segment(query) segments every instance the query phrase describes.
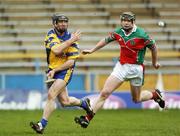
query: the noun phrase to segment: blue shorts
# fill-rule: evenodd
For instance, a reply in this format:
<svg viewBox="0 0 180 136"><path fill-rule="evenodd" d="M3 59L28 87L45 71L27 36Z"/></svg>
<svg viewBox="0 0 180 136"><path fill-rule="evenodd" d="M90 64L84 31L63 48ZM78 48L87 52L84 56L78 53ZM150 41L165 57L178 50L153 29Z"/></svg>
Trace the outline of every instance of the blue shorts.
<svg viewBox="0 0 180 136"><path fill-rule="evenodd" d="M74 69L75 68L68 68L70 69L63 70L56 73L55 72L54 79L61 79L65 81L67 85L68 85L72 78L73 73ZM50 70L49 69L49 71L50 71Z"/></svg>

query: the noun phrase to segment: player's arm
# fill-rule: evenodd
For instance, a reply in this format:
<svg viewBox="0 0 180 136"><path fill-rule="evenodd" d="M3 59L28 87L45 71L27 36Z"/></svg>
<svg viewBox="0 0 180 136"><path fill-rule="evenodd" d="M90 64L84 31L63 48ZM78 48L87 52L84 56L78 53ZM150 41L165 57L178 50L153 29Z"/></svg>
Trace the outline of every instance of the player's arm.
<svg viewBox="0 0 180 136"><path fill-rule="evenodd" d="M77 31L71 35L73 36L68 40L64 42L59 46L53 46L51 49L54 54L59 55L67 48L72 45L72 44L80 39L81 33L80 31Z"/></svg>
<svg viewBox="0 0 180 136"><path fill-rule="evenodd" d="M151 52L152 60L152 66L156 69L157 69L161 66L160 65L158 62L157 49L156 44L154 39L153 41L153 39L149 37L149 36L145 31L144 35L145 39L145 46L149 48Z"/></svg>
<svg viewBox="0 0 180 136"><path fill-rule="evenodd" d="M66 69L70 68L74 66L76 60L78 59L79 55L79 47L78 49L77 45L73 45L75 46L71 46L70 49L69 47L67 53L66 51L67 61L65 63L58 67L52 70L48 73L48 77L51 78L53 78L55 73Z"/></svg>
<svg viewBox="0 0 180 136"><path fill-rule="evenodd" d="M60 66L56 68L51 70L47 75L49 78L53 78L55 73L69 68L73 67L75 63L75 59L70 59L68 60L63 64Z"/></svg>
<svg viewBox="0 0 180 136"><path fill-rule="evenodd" d="M68 52L66 53L67 57L67 61L65 63L58 67L54 69L55 71L56 72L57 72L70 68L74 66L75 62L79 56L79 49L78 49L75 47L70 47L71 51L72 52Z"/></svg>
<svg viewBox="0 0 180 136"><path fill-rule="evenodd" d="M150 49L152 58L152 66L156 69L157 69L161 66L160 65L158 62L157 52L157 48L155 44L156 43L152 44L152 45L148 47Z"/></svg>
<svg viewBox="0 0 180 136"><path fill-rule="evenodd" d="M90 54L100 49L105 46L109 43L115 40L114 39L112 36L108 36L108 37L102 39L97 43L95 47L89 50L84 50L83 49L82 54L86 55L84 54Z"/></svg>
<svg viewBox="0 0 180 136"><path fill-rule="evenodd" d="M90 54L100 49L106 45L105 39L101 39L96 45L95 47L89 50L84 50L83 49L82 54L86 55L84 54Z"/></svg>

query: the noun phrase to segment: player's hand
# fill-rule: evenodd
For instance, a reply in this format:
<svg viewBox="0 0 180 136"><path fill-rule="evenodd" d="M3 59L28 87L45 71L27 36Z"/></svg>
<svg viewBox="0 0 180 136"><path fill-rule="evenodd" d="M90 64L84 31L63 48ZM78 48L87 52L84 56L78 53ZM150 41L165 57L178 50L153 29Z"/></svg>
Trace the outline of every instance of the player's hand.
<svg viewBox="0 0 180 136"><path fill-rule="evenodd" d="M79 40L80 40L81 36L81 31L79 30L75 31L77 32L72 33L71 39L75 42Z"/></svg>
<svg viewBox="0 0 180 136"><path fill-rule="evenodd" d="M55 71L56 70L52 70L48 72L50 73L47 74L48 79L52 79L54 77Z"/></svg>
<svg viewBox="0 0 180 136"><path fill-rule="evenodd" d="M156 64L153 64L153 66L155 69L159 69L160 66L162 66L158 63L154 63Z"/></svg>
<svg viewBox="0 0 180 136"><path fill-rule="evenodd" d="M82 50L82 52L80 52L84 55L93 53L92 52L91 50Z"/></svg>

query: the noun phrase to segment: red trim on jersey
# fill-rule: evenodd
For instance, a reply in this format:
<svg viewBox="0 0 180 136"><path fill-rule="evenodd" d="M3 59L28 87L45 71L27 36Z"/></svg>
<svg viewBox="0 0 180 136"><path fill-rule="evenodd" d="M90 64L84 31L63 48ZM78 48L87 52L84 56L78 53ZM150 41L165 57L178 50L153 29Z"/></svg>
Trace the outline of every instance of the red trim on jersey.
<svg viewBox="0 0 180 136"><path fill-rule="evenodd" d="M150 38L149 40L148 40L143 44L147 45L151 42Z"/></svg>

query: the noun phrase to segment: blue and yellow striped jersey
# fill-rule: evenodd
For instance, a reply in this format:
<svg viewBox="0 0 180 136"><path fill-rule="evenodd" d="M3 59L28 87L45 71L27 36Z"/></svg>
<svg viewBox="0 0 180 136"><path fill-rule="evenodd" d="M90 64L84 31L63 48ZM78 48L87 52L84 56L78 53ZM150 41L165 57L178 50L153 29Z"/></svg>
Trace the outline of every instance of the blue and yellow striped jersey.
<svg viewBox="0 0 180 136"><path fill-rule="evenodd" d="M57 68L58 67L65 63L67 60L72 59L77 59L79 56L79 49L77 43L72 44L71 46L64 50L62 54L60 55L55 55L51 50L51 48L57 46L61 46L62 43L67 40L70 39L71 35L72 34L68 32L67 30L63 36L61 36L57 35L55 31L54 30L55 29L50 30L47 34L45 38L44 44L46 49L47 59L48 67L51 69Z"/></svg>

